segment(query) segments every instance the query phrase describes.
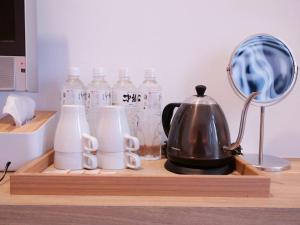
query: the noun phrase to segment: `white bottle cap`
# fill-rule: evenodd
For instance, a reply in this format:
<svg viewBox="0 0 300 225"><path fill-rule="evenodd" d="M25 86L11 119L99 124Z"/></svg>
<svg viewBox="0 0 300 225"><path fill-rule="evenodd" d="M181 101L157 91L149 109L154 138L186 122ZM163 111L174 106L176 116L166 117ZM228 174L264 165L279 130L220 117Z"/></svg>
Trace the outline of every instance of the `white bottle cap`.
<svg viewBox="0 0 300 225"><path fill-rule="evenodd" d="M104 68L102 67L96 67L98 68L93 68L93 76L100 77L104 77L105 76L104 73Z"/></svg>
<svg viewBox="0 0 300 225"><path fill-rule="evenodd" d="M119 71L119 77L122 78L129 78L128 72L128 68L124 67L126 68L120 68Z"/></svg>
<svg viewBox="0 0 300 225"><path fill-rule="evenodd" d="M153 68L146 68L145 71L145 78L155 78L155 69Z"/></svg>
<svg viewBox="0 0 300 225"><path fill-rule="evenodd" d="M80 76L80 68L78 67L70 67L69 70L69 75L72 76Z"/></svg>

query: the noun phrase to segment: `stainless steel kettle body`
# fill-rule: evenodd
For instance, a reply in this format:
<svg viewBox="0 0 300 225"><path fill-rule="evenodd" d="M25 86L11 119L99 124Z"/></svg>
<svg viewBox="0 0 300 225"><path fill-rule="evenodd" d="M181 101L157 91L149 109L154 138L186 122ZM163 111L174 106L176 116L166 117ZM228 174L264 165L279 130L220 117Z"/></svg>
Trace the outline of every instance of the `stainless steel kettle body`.
<svg viewBox="0 0 300 225"><path fill-rule="evenodd" d="M208 96L204 95L206 87L202 85L196 86L197 95L192 97L183 103L170 103L164 108L162 116L162 122L164 130L168 139L166 152L168 160L177 165L185 167L207 169L219 168L233 164L233 150L239 148L243 129L239 135L240 139L237 143L231 144L229 128L224 114L222 110L215 100ZM245 105L243 112L241 125L242 129L244 126L247 109L251 100ZM175 108L178 108L174 116L173 115ZM225 171L233 171L231 167ZM253 98L257 95L253 95L251 99Z"/></svg>
<svg viewBox="0 0 300 225"><path fill-rule="evenodd" d="M187 103L183 103L181 104L170 104L166 106L163 112L163 124L164 130L168 138L167 151L167 158L175 162L191 166L212 167L223 166L232 155L230 151L224 151L221 147L230 145L230 135L227 122L223 112L219 106L220 105L195 105ZM173 112L176 107L179 107L172 121L172 126L167 126L168 122L172 116Z"/></svg>

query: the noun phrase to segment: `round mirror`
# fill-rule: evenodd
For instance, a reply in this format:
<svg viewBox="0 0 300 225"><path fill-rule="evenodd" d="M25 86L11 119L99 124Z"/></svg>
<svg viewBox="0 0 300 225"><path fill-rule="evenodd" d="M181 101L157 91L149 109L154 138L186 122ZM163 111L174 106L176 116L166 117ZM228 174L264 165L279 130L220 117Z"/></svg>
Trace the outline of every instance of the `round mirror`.
<svg viewBox="0 0 300 225"><path fill-rule="evenodd" d="M254 104L261 106L271 105L278 102L288 95L295 83L297 76L297 66L293 56L287 45L280 40L270 35L262 34L252 36L244 41L236 48L231 57L229 65L227 69L230 82L237 94L245 100L252 92L259 92L259 94L253 101Z"/></svg>
<svg viewBox="0 0 300 225"><path fill-rule="evenodd" d="M230 62L227 68L230 83L238 95L244 99L248 98L252 92L258 92L258 94L252 102L261 107L260 120L259 154L252 154L244 155L246 160L258 168L269 171L278 171L288 169L290 165L288 160L268 155L263 154L264 121L265 107L277 103L290 93L296 81L297 75L297 66L293 56L287 45L280 40L270 35L264 34L261 34L252 36L241 43L234 51L231 57Z"/></svg>

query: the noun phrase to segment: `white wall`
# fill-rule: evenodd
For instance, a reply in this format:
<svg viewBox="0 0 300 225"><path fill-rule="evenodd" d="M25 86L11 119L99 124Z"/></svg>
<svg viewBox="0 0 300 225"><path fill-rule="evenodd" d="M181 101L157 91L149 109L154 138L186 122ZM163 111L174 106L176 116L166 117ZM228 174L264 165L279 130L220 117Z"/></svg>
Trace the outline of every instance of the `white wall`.
<svg viewBox="0 0 300 225"><path fill-rule="evenodd" d="M81 67L84 81L88 82L91 78L92 66L104 66L107 70L107 78L111 84L117 80L117 67L124 66L130 67L130 73L135 84L141 83L143 78L143 69L150 66L156 68L159 74L158 79L163 88L164 104L171 102L178 102L193 94L195 85L204 83L208 87L207 94L215 98L221 105L227 117L233 139L236 138L243 101L239 99L229 85L225 69L231 54L236 45L249 35L260 33L267 33L277 36L286 42L293 51L296 57L300 60L300 0L253 0L249 1L231 0L82 0L38 0L38 32L40 92L36 94L31 94L36 100L40 109L59 109L59 91L66 77L68 65L75 65ZM265 142L265 152L281 156L300 156L300 88L298 82L294 90L285 100L276 105L266 109ZM246 128L245 137L243 141L244 150L248 152L256 152L258 148L259 114L259 108L251 107ZM0 92L0 102L2 106L7 94Z"/></svg>

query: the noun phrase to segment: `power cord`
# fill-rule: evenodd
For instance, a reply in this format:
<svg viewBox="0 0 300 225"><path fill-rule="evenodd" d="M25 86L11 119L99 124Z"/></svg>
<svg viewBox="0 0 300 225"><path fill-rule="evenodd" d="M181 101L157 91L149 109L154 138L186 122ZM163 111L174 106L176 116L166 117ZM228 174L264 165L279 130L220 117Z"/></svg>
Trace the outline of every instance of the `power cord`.
<svg viewBox="0 0 300 225"><path fill-rule="evenodd" d="M4 173L0 179L0 182L4 179L7 173L9 167L11 163L9 160L6 164L4 171Z"/></svg>

